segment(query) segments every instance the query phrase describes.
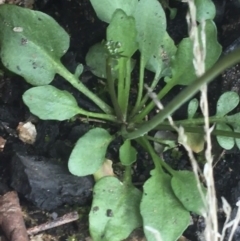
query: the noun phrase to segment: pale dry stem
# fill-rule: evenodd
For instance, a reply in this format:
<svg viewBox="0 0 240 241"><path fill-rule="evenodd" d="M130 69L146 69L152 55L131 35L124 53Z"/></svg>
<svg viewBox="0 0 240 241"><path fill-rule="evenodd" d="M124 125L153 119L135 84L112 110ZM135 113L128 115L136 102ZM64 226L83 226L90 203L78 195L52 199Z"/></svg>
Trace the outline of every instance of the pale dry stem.
<svg viewBox="0 0 240 241"><path fill-rule="evenodd" d="M211 149L212 149L211 138L211 133L214 127L210 128L209 121L209 114L207 94L207 85L204 85L201 89L201 94L200 105L204 118L204 124L206 148L205 153L206 163L204 169L204 175L207 187L206 208L207 212L202 216L205 218L206 226L204 234L206 241L217 241L220 236L218 232L217 211L217 202L214 183L213 172L213 161ZM200 22L200 26L201 30L199 35L196 18L196 7L193 0L188 0L189 12L187 18L189 29L189 35L193 42L193 53L194 57L193 59L193 63L195 70L196 75L199 77L204 74L205 70L206 46L205 25L205 21ZM196 176L197 180L199 178Z"/></svg>
<svg viewBox="0 0 240 241"><path fill-rule="evenodd" d="M204 234L206 241L215 241L219 240L223 241L224 239L227 228L233 226L228 240L232 240L235 231L240 220L240 211L238 207L237 215L234 220L230 222L231 207L223 197L222 199L223 205L223 209L226 215L226 219L221 235L218 232L217 207L217 201L214 183L213 170L213 165L211 137L211 133L215 126L210 127L209 122L209 114L207 94L207 85L204 85L201 89L201 96L200 105L204 118L205 126L204 124L205 134L206 148L205 153L205 157L207 162L204 168L204 176L206 181L207 189L207 212L204 216L206 224L206 228ZM193 63L197 77L203 75L205 71L206 45L205 26L205 22L200 23L201 30L199 39L196 18L196 8L193 0L187 0L189 7L189 13L187 17L188 24L189 28L189 35L193 42L193 52L194 56Z"/></svg>
<svg viewBox="0 0 240 241"><path fill-rule="evenodd" d="M223 241L226 231L230 227L232 227L231 233L228 241L232 239L235 231L240 220L240 210L239 208L235 220L230 222L231 207L224 198L222 198L223 204L223 209L226 214L226 221L221 234L218 231L217 208L217 201L214 182L213 171L212 145L211 140L211 133L215 127L209 125L209 114L207 94L207 85L204 85L201 89L201 94L200 105L204 118L204 124L206 148L205 153L206 162L203 173L205 178L207 189L207 195L205 198L202 192L199 176L199 167L191 149L187 143L187 138L182 127L177 127L174 123L170 115L168 119L173 128L177 131L184 147L187 150L198 185L198 189L205 204L206 210L202 214L205 220L206 226L204 233L204 237L205 241ZM206 46L205 23L204 21L200 22L200 31L198 30L196 18L196 8L193 0L183 0L189 4L189 12L187 16L187 20L189 28L189 35L193 42L193 63L196 75L199 77L204 74L205 70ZM146 87L149 95L153 100L157 107L161 110L163 107L156 95L150 88Z"/></svg>

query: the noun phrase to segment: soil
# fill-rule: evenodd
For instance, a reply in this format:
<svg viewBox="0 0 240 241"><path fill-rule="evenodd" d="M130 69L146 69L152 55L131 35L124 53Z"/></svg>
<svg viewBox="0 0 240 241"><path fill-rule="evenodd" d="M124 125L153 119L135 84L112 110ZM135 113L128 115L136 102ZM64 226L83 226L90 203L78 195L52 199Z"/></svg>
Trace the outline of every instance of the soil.
<svg viewBox="0 0 240 241"><path fill-rule="evenodd" d="M69 155L77 139L90 129L92 125L81 120L59 122L55 121L43 121L32 116L22 100L22 95L30 86L20 77L6 71L0 78L0 195L7 190L17 190L24 215L24 219L27 227L32 227L73 211L78 211L81 219L43 232L31 238L31 240L57 240L61 241L70 240L76 240L81 241L90 240L88 230L88 213L91 203L91 190L93 183L92 178L72 180L66 168ZM15 1L5 1L44 12L52 16L71 36L71 44L68 52L63 59L64 64L73 72L78 62L85 64L85 56L90 46L104 39L105 35L106 24L98 20L88 0L37 0L33 1L17 0ZM236 203L240 197L240 155L238 150L225 151L216 146L214 150L214 159L215 163L214 174L219 207L223 205L220 197L224 196L233 208L235 213ZM219 41L222 45L225 53L239 46L240 38L240 5L238 0L215 0L217 11L216 21L219 35ZM209 97L210 113L215 114L216 99L225 91L232 90L240 94L239 71L240 66L236 65L217 78L209 87ZM182 38L187 36L187 26L185 22L186 4L172 1L173 6L178 8L177 17L173 20L168 20L168 31L177 44ZM28 144L19 139L17 128L20 122L24 123L29 120L33 122L37 130L36 143ZM63 175L77 183L82 183L80 188L76 190L76 185L71 187L73 192L68 191L64 198L60 195L58 204L52 201L58 194L54 190L62 190L66 183L55 182L53 189L49 188L52 184L47 184L50 179L57 180L58 175ZM134 182L140 184L148 177L151 169L151 162L149 162L147 171L144 165L146 155L144 151L139 149L138 159L134 176ZM96 106L57 76L52 83L57 87L71 91L84 108L92 111L97 110ZM204 222L199 216L193 216L194 223L185 231L184 235L188 240L195 241L201 240L201 233L204 228ZM190 169L190 164L184 151L180 149L182 154L177 161L167 152L165 158L176 170ZM91 89L96 88L97 80L86 67L81 80ZM29 163L35 161L42 165L34 175L20 175L21 169L33 170ZM119 144L117 140L110 148L107 155L109 159L117 161ZM127 240L143 240L142 230L138 230ZM179 87L174 89L164 101L164 105L182 89ZM43 180L37 180L39 185L33 187L28 180L34 180L40 172L43 176ZM219 210L219 227L223 225L225 217L220 207ZM48 202L46 196L42 197L44 187L47 188L52 202ZM180 119L184 117L182 113L186 112L184 108L173 116ZM240 225L233 240L240 240ZM47 174L46 167L54 171Z"/></svg>

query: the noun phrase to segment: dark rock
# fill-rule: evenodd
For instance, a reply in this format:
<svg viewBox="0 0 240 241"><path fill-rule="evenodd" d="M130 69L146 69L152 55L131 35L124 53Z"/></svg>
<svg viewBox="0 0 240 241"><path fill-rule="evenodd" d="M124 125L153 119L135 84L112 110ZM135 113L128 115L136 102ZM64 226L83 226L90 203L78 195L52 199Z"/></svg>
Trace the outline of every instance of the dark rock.
<svg viewBox="0 0 240 241"><path fill-rule="evenodd" d="M11 186L18 192L22 194L25 198L32 202L38 207L50 211L64 204L71 204L83 205L87 204L90 199L92 194L93 180L91 176L82 177L78 177L71 175L65 166L42 157L36 156L28 156L23 154L17 153L12 160Z"/></svg>

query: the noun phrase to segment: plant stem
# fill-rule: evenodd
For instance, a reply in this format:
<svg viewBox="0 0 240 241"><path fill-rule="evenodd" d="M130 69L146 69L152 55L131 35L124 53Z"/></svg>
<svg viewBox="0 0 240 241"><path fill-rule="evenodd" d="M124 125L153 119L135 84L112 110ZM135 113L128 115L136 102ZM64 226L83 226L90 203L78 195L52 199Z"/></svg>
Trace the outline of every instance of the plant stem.
<svg viewBox="0 0 240 241"><path fill-rule="evenodd" d="M151 110L155 107L155 104L152 100L139 114L132 118L134 119L130 120L133 122L138 122L144 119L144 117L148 115ZM171 82L171 81L167 83L162 90L158 93L157 98L158 96L158 100L161 100L175 85L175 83Z"/></svg>
<svg viewBox="0 0 240 241"><path fill-rule="evenodd" d="M107 114L111 114L113 113L113 109L108 105L104 102L96 95L91 91L81 82L79 80L77 77L66 69L65 66L60 63L56 66L57 68L57 73L60 75L83 94L89 98L92 101L102 110Z"/></svg>
<svg viewBox="0 0 240 241"><path fill-rule="evenodd" d="M203 125L204 123L204 118L193 118L195 119L190 119L175 121L176 124L185 125ZM220 124L221 123L231 123L229 122L228 122L226 117L215 116L211 116L210 118L209 116L209 122L212 123Z"/></svg>
<svg viewBox="0 0 240 241"><path fill-rule="evenodd" d="M145 64L144 66L145 61L143 57L142 56L141 54L140 62L140 66L139 81L138 91L137 98L135 105L132 111L131 116L132 116L134 112L135 114L140 104L142 97L143 93L144 79L144 72Z"/></svg>
<svg viewBox="0 0 240 241"><path fill-rule="evenodd" d="M149 97L149 96L147 92L142 99L139 105L135 110L135 111L131 113L131 117L130 118L132 117L141 110L141 109L145 104L147 101ZM158 74L157 72L154 77L153 81L150 87L152 89L154 89L158 83L161 77L161 73L160 70Z"/></svg>
<svg viewBox="0 0 240 241"><path fill-rule="evenodd" d="M218 136L223 136L236 138L240 138L240 133L236 132L233 132L221 130L214 130L210 133L213 135ZM203 128L203 126L189 126L180 124L182 125L186 133L187 132L194 133L200 133L204 134L205 132ZM161 123L163 124L159 124L156 128L153 129L158 130L166 130L175 131L175 129L168 123ZM177 123L175 122L174 122L175 124Z"/></svg>
<svg viewBox="0 0 240 241"><path fill-rule="evenodd" d="M117 98L114 84L114 80L112 76L112 62L110 57L108 57L106 61L106 74L107 78L108 88L112 103L114 107L115 112L119 121L122 121L123 119L122 112L119 105Z"/></svg>
<svg viewBox="0 0 240 241"><path fill-rule="evenodd" d="M124 113L123 109L124 101L125 103L124 94L125 81L126 71L126 62L125 58L122 57L118 59L118 97L117 95L119 105L121 109L122 113Z"/></svg>
<svg viewBox="0 0 240 241"><path fill-rule="evenodd" d="M151 156L155 166L157 170L161 171L159 172L163 172L163 171L162 167L166 169L172 176L174 176L176 171L173 169L157 155L149 141L148 141L146 137L139 137L141 138L137 138L136 140Z"/></svg>
<svg viewBox="0 0 240 241"><path fill-rule="evenodd" d="M131 60L132 59L128 58L126 64L126 75L125 79L124 94L124 100L122 106L123 116L125 122L127 118L128 109L129 97L130 93L131 79Z"/></svg>
<svg viewBox="0 0 240 241"><path fill-rule="evenodd" d="M83 115L87 117L100 119L105 120L106 120L117 123L118 121L116 117L117 116L115 116L108 114L101 113L97 113L86 111L83 109L79 108L79 114Z"/></svg>
<svg viewBox="0 0 240 241"><path fill-rule="evenodd" d="M123 138L130 139L134 139L144 135L145 134L156 127L156 126L160 124L169 116L183 104L199 91L202 85L206 84L213 80L216 77L223 71L228 68L237 63L240 61L240 49L238 49L224 57L209 70L203 75L182 91L162 110L149 121L146 122L139 127L140 128L128 134Z"/></svg>
<svg viewBox="0 0 240 241"><path fill-rule="evenodd" d="M123 178L123 182L127 184L131 184L132 182L132 180L131 175L132 177L131 172L131 165L129 166L125 166L125 170Z"/></svg>

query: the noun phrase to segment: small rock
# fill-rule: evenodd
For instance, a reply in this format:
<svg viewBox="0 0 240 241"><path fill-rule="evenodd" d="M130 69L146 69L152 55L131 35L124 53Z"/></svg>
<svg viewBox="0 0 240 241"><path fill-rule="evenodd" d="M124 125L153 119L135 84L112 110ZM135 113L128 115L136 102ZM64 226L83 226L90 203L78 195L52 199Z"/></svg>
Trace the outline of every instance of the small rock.
<svg viewBox="0 0 240 241"><path fill-rule="evenodd" d="M22 194L27 199L40 208L48 211L52 210L64 204L74 205L72 204L80 205L84 205L88 203L92 196L93 180L92 176L81 177L73 176L64 165L47 159L47 158L36 156L30 156L21 153L17 153L12 160L11 186L18 192Z"/></svg>

